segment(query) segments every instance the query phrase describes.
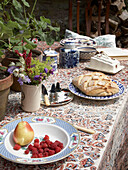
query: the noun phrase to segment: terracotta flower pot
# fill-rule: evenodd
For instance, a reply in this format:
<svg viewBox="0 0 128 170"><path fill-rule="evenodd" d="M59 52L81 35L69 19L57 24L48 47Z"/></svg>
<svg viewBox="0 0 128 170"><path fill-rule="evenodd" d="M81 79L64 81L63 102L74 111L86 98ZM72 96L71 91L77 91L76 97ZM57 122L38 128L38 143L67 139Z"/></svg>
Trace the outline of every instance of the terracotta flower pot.
<svg viewBox="0 0 128 170"><path fill-rule="evenodd" d="M10 87L13 83L13 77L14 76L10 75L4 79L0 80L0 120L3 120L4 119L7 105L8 97L10 91Z"/></svg>
<svg viewBox="0 0 128 170"><path fill-rule="evenodd" d="M40 107L41 97L41 84L37 85L39 86L35 85L31 85L23 84L23 86L21 86L21 107L24 111L29 112L33 112L38 111Z"/></svg>
<svg viewBox="0 0 128 170"><path fill-rule="evenodd" d="M11 62L15 62L13 63L19 62L19 59L14 57L13 59L13 54L12 52L9 58L8 54L7 56L5 52L5 54L6 55L2 62L2 65L8 67ZM11 87L11 90L13 90L17 92L20 92L21 91L21 87L18 81L16 80L18 80L13 74L13 83Z"/></svg>

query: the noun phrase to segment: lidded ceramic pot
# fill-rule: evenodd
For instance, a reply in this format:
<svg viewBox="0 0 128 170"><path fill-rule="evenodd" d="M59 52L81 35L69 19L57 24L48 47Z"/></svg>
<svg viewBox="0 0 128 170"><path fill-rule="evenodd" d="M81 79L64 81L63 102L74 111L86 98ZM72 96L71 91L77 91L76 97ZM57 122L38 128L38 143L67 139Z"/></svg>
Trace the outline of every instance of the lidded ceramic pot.
<svg viewBox="0 0 128 170"><path fill-rule="evenodd" d="M58 52L56 52L56 51L51 49L51 48L44 50L44 54L42 58L42 62L47 60L46 59L47 57L51 57L49 58L54 61L51 63L51 67L54 69L54 73L57 73L58 72L57 67L57 62L58 64L57 60L58 56Z"/></svg>
<svg viewBox="0 0 128 170"><path fill-rule="evenodd" d="M78 66L79 64L79 53L74 43L71 43L67 42L65 43L63 48L60 48L59 64L60 68L73 68Z"/></svg>

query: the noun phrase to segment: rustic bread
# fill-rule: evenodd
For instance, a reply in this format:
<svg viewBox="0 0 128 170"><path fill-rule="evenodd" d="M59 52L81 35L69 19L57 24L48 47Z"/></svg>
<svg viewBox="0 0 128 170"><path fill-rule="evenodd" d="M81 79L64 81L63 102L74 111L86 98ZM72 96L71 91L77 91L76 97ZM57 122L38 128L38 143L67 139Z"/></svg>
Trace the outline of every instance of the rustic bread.
<svg viewBox="0 0 128 170"><path fill-rule="evenodd" d="M104 74L100 72L92 72L91 74L91 72L84 75L81 75L77 77L75 77L72 81L73 84L84 93L87 95L92 96L109 96L115 94L119 92L119 88L117 84L110 79L109 77Z"/></svg>

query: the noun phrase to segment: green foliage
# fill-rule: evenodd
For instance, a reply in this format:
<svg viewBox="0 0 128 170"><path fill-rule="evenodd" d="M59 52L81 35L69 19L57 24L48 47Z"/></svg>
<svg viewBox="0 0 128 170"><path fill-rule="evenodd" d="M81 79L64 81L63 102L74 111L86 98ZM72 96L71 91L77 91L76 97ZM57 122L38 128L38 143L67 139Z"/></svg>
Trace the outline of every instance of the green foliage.
<svg viewBox="0 0 128 170"><path fill-rule="evenodd" d="M3 66L0 66L0 70L5 71L7 71L7 67Z"/></svg>
<svg viewBox="0 0 128 170"><path fill-rule="evenodd" d="M49 70L53 69L52 68L50 65L51 61L50 62L50 58L46 58L48 59L44 62L43 63L39 61L39 60L35 58L34 60L32 57L31 65L33 65L35 66L27 69L28 71L27 75L31 78L31 83L33 84L37 84L37 80L34 80L34 78L36 75L40 75L40 73L42 73L42 77L46 77L45 78L49 76L50 75L49 71L48 73L44 72L45 67L46 68Z"/></svg>
<svg viewBox="0 0 128 170"><path fill-rule="evenodd" d="M25 50L30 51L28 50L33 49L36 47L36 43L32 43L33 38L37 38L40 41L46 41L48 45L52 45L55 41L55 37L57 37L60 30L60 28L58 27L53 27L51 23L50 19L48 19L43 16L42 15L38 21L34 15L34 10L36 6L37 0L34 1L34 4L32 8L30 7L29 3L25 0L17 1L19 0L3 0L0 5L0 39L1 53L5 48L13 51L17 50L22 53L24 49ZM31 11L30 13L26 12L29 7ZM53 38L52 34L53 35L55 36Z"/></svg>

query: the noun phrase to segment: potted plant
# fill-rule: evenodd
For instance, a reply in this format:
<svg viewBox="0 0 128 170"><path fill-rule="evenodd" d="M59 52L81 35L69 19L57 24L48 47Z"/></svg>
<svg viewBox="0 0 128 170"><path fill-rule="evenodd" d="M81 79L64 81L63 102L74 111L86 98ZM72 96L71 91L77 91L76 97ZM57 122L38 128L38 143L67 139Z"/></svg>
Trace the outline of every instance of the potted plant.
<svg viewBox="0 0 128 170"><path fill-rule="evenodd" d="M37 44L34 44L36 43L31 41L35 38L37 38L39 42L40 41L46 41L49 45L53 44L56 39L57 36L60 29L59 27L52 26L51 20L44 17L45 16L41 16L39 17L41 18L37 19L34 14L34 10L36 6L37 0L34 1L34 4L32 8L30 7L28 2L25 0L20 1L14 0L4 0L0 5L0 44L1 46L0 51L3 52L6 47L8 55L10 52L15 52L15 50L18 50L21 54L25 49L28 53L30 49L32 49L36 48ZM31 13L27 12L28 10L30 11L31 9ZM8 12L8 6L10 10Z"/></svg>
<svg viewBox="0 0 128 170"><path fill-rule="evenodd" d="M22 54L17 51L17 53L20 57L19 62L15 63L12 62L9 68L8 67L8 72L18 78L18 82L20 83L22 91L21 89L21 93L22 95L21 102L21 106L24 111L31 112L36 111L38 110L40 106L41 96L41 85L42 81L52 74L54 70L53 69L50 65L51 62L49 58L47 58L47 60L43 62L41 62L37 59L32 58L32 54L31 50L27 56L26 51L22 52L24 53Z"/></svg>
<svg viewBox="0 0 128 170"><path fill-rule="evenodd" d="M8 100L8 96L10 91L10 86L11 86L13 82L13 78L11 73L10 75L7 71L7 68L2 66L0 66L0 122L3 118L4 119L5 114L6 110L7 102Z"/></svg>
<svg viewBox="0 0 128 170"><path fill-rule="evenodd" d="M44 16L40 16L40 19L36 19L35 15L34 14L34 10L36 6L37 0L34 1L34 4L32 8L30 7L29 3L25 0L20 1L14 0L4 0L0 5L0 57L2 60L2 65L7 66L13 61L14 62L18 62L19 58L19 56L14 52L18 49L19 53L23 53L25 49L27 55L31 49L33 56L34 56L38 57L41 62L42 55L42 51L41 51L37 48L37 43L33 42L33 41L36 37L37 41L45 41L50 45L54 42L60 29L57 27L52 26L50 19L45 18ZM12 87L11 88L16 91L21 91L20 87L16 82L14 76L14 82ZM8 6L10 10L6 10L8 9ZM26 11L30 11L30 13L28 12Z"/></svg>

